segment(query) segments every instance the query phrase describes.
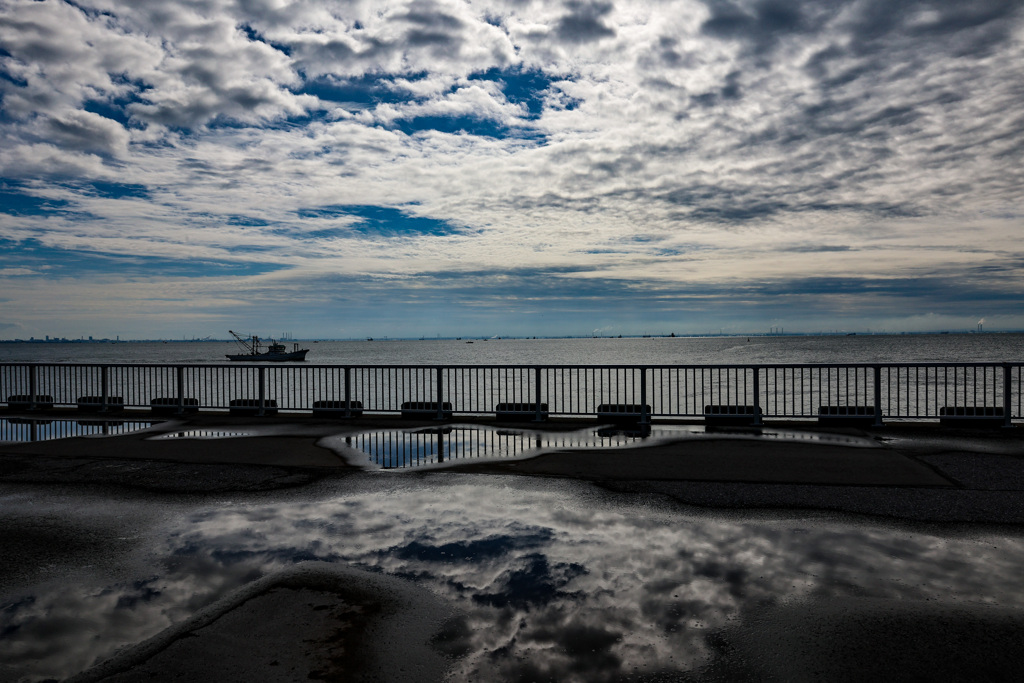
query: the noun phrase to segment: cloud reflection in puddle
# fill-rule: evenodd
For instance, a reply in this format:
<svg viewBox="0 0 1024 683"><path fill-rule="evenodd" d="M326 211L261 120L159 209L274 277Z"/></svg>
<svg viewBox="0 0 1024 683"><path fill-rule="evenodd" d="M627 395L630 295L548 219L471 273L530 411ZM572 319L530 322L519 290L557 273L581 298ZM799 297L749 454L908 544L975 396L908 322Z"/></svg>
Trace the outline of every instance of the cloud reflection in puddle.
<svg viewBox="0 0 1024 683"><path fill-rule="evenodd" d="M318 500L235 505L192 512L158 545L159 569L133 582L96 587L63 587L3 606L0 659L12 663L64 655L64 669L38 672L66 676L124 645L146 638L246 583L306 560L336 562L412 579L457 607L462 616L446 624L434 644L455 657L455 679L500 679L613 680L637 673L694 671L714 657L707 633L738 623L754 609L834 598L865 598L1024 607L1018 584L1024 544L1017 538L945 536L889 526L823 520L744 521L641 504L625 505L586 486L562 483L495 482L484 477L458 475L458 480L370 479Z"/></svg>

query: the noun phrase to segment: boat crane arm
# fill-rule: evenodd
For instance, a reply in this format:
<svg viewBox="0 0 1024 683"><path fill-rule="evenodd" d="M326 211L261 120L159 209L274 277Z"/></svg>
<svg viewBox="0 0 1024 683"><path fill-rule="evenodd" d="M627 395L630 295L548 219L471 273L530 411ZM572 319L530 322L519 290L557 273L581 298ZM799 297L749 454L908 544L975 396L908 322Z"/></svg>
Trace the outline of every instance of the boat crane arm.
<svg viewBox="0 0 1024 683"><path fill-rule="evenodd" d="M259 341L255 335L250 339L243 338L232 330L228 331L242 347L245 348L246 352L252 354L257 354Z"/></svg>

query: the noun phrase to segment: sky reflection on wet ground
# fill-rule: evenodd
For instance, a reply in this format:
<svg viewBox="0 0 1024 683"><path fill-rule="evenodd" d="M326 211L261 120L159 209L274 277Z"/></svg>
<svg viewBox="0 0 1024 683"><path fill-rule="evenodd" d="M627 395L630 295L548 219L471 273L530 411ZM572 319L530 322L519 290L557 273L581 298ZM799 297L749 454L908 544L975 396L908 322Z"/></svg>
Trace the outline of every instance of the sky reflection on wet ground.
<svg viewBox="0 0 1024 683"><path fill-rule="evenodd" d="M353 464L371 468L392 469L436 467L463 463L468 460L489 461L528 458L544 451L640 447L666 441L700 439L733 439L825 443L844 446L874 448L880 444L869 438L839 434L768 428L707 428L701 425L621 426L602 426L567 432L551 432L472 425L453 425L434 428L377 430L327 439L323 444L341 453Z"/></svg>
<svg viewBox="0 0 1024 683"><path fill-rule="evenodd" d="M644 497L611 496L585 484L453 474L395 478L369 473L326 484L318 492L249 500L212 502L160 512L163 521L140 535L153 545L137 551L133 567L118 578L100 569L82 570L75 580L28 587L0 603L0 679L64 677L156 633L249 582L304 561L341 563L410 579L451 603L461 615L447 623L437 645L454 658L455 679L615 680L627 675L697 671L716 655L709 634L737 624L763 607L845 598L1024 608L1019 570L1024 563L1024 541L995 531L968 535L832 517L744 517L672 507ZM58 504L40 500L35 514L68 514L79 507L64 496Z"/></svg>
<svg viewBox="0 0 1024 683"><path fill-rule="evenodd" d="M171 431L150 438L154 440L183 439L211 439L234 438L256 436L256 433L252 431L243 431L224 429L188 429Z"/></svg>
<svg viewBox="0 0 1024 683"><path fill-rule="evenodd" d="M96 418L71 420L67 419L54 419L18 418L0 417L0 442L32 442L81 436L115 436L147 429L154 425L154 421L125 420Z"/></svg>

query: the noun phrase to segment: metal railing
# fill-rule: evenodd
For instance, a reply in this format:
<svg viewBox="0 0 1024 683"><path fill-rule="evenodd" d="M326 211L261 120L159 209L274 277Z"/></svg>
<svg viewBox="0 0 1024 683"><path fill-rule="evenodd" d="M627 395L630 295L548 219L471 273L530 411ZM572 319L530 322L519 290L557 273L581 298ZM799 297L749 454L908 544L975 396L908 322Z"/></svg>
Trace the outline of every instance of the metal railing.
<svg viewBox="0 0 1024 683"><path fill-rule="evenodd" d="M641 419L703 417L709 410L726 409L753 416L755 423L764 418L813 419L824 415L873 417L877 423L885 419L936 419L952 415L1010 421L1022 418L1022 362L990 363L683 365L632 366L492 365L172 365L0 363L0 402L14 408L77 406L84 409L159 408L172 411L249 409L261 414L270 410L314 411L345 416L364 413L399 413L414 403L421 411L436 410L438 418L450 413L493 414L500 403L542 415L595 415L610 406L642 411Z"/></svg>

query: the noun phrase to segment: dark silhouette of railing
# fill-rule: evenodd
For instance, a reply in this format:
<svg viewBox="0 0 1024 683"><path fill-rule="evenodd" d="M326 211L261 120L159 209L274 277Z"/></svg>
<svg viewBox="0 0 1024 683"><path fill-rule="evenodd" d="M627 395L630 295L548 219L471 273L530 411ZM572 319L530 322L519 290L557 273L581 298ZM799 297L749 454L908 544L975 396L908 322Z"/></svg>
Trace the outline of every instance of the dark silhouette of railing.
<svg viewBox="0 0 1024 683"><path fill-rule="evenodd" d="M608 365L213 365L0 363L0 402L17 411L73 406L83 411L109 412L129 408L168 414L215 410L262 415L279 411L311 411L324 416L352 417L367 413L392 413L443 419L461 415L497 414L506 418L543 420L548 416L596 415L648 423L652 418L704 417L709 420L758 424L765 418L808 419L879 424L888 419L928 419L1001 422L1006 425L1022 417L1022 362L1000 363L902 363L612 366Z"/></svg>

